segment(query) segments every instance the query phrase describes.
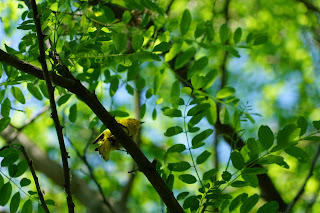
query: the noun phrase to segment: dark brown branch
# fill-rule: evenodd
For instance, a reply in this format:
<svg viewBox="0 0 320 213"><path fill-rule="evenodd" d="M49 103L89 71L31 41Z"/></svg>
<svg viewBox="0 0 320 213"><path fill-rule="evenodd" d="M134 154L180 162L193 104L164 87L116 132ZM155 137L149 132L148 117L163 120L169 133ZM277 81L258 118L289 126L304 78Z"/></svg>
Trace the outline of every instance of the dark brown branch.
<svg viewBox="0 0 320 213"><path fill-rule="evenodd" d="M70 213L74 213L74 205L72 197L71 186L71 180L69 167L68 162L68 154L66 150L62 132L62 127L59 120L57 112L56 105L54 98L54 90L52 85L51 80L47 66L45 57L44 36L41 29L40 15L38 12L37 6L35 0L31 0L32 9L33 13L33 18L36 26L38 42L40 54L39 59L43 70L44 78L46 82L47 87L50 99L50 104L52 112L52 118L54 122L58 138L61 154L63 167L64 171L65 185L64 185L67 196L68 209Z"/></svg>
<svg viewBox="0 0 320 213"><path fill-rule="evenodd" d="M24 156L24 157L28 164L28 166L32 174L36 187L39 198L42 206L45 212L49 213L50 212L45 202L38 179L38 178L33 167L32 161L30 159L28 155L28 154L25 149L22 145L19 147L12 145L7 145L0 149L1 152L4 149L11 147L20 150Z"/></svg>
<svg viewBox="0 0 320 213"><path fill-rule="evenodd" d="M171 190L167 186L156 170L155 165L150 162L141 151L131 137L127 135L127 134L110 113L106 111L95 95L88 90L78 81L76 81L59 76L54 73L51 73L52 80L55 84L65 88L71 92L75 94L91 108L91 109L103 123L115 136L136 162L138 166L140 171L143 172L153 186L156 190L168 208L172 212L183 212L183 210L175 198ZM41 73L41 69L37 68L34 66L15 57L16 56L11 56L7 53L1 50L0 51L0 60L18 69L21 68L20 70L27 73L39 78L39 79L43 79L43 74Z"/></svg>
<svg viewBox="0 0 320 213"><path fill-rule="evenodd" d="M304 193L306 184L313 174L314 168L315 170L315 165L320 155L320 145L319 143L317 151L315 155L312 160L309 171L307 175L303 184L297 194L292 201L287 207L285 212L291 212L291 211L293 207L300 198L303 193Z"/></svg>

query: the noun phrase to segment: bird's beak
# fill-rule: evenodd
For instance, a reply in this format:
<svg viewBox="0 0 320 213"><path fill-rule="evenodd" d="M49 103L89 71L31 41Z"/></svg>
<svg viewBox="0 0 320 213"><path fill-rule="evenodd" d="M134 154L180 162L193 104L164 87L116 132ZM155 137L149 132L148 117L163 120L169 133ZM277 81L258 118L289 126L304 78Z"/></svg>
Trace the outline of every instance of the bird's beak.
<svg viewBox="0 0 320 213"><path fill-rule="evenodd" d="M140 120L140 124L142 124L146 122L141 122Z"/></svg>

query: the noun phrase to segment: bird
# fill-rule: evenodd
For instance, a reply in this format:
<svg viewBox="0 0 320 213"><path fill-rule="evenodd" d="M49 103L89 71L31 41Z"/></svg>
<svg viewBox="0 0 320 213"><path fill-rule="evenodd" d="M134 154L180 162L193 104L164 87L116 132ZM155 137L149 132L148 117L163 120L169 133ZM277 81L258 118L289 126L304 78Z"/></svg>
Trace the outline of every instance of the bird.
<svg viewBox="0 0 320 213"><path fill-rule="evenodd" d="M95 150L95 151L99 151L99 153L104 160L108 162L110 155L110 151L115 150L120 150L122 147L121 143L114 136L109 129L105 129L93 142L93 144L97 144L99 145ZM117 120L117 121L131 138L134 139L137 134L138 134L140 127L143 122L140 122L139 120L132 118L128 118L126 119L121 119Z"/></svg>

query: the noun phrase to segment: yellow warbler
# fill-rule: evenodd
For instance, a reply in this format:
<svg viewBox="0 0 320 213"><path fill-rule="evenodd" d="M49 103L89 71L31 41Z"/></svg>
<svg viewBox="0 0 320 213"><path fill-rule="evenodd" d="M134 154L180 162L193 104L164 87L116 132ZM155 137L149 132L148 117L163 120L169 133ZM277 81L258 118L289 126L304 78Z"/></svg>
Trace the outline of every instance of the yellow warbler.
<svg viewBox="0 0 320 213"><path fill-rule="evenodd" d="M94 140L93 144L94 144L98 143L99 147L98 147L94 150L99 151L100 155L104 158L104 160L108 161L110 155L110 151L113 150L119 150L122 146L120 143L111 132L109 129L106 129ZM127 118L129 119L121 119L116 121L123 127L123 128L130 137L133 138L137 135L140 128L140 125L144 122L140 122L139 120L131 118Z"/></svg>

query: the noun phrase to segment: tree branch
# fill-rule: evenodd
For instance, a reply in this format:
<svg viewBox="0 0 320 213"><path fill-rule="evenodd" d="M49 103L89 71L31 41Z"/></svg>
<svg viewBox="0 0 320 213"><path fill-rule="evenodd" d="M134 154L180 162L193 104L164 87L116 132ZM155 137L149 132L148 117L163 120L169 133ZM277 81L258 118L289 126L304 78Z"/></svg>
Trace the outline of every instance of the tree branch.
<svg viewBox="0 0 320 213"><path fill-rule="evenodd" d="M39 49L40 53L39 60L41 64L49 95L50 99L50 102L52 113L51 115L54 122L58 138L61 154L64 173L65 184L64 185L67 196L68 209L70 213L74 213L74 205L72 197L71 186L70 179L71 179L70 175L70 171L68 163L68 153L67 153L63 137L62 130L58 116L54 96L54 90L52 85L51 80L47 66L45 56L44 39L44 35L42 34L40 18L35 0L31 0L32 9L33 13L33 18L36 26L37 34Z"/></svg>

